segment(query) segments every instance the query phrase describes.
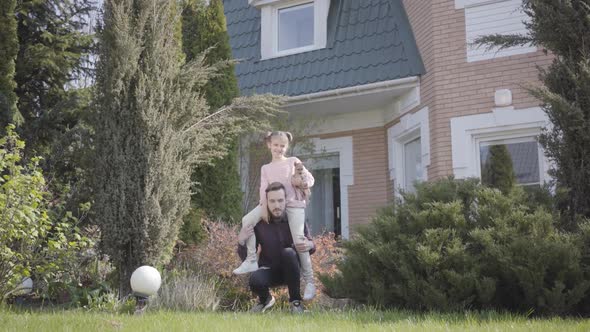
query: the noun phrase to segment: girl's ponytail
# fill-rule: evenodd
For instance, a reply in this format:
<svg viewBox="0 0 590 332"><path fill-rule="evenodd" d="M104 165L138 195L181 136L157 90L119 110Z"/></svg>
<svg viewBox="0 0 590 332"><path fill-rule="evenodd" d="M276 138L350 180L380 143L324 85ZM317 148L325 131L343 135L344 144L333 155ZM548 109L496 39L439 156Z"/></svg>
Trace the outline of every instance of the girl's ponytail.
<svg viewBox="0 0 590 332"><path fill-rule="evenodd" d="M292 142L293 138L292 134L289 132L284 132L284 133L286 136L290 144Z"/></svg>
<svg viewBox="0 0 590 332"><path fill-rule="evenodd" d="M270 142L272 135L273 137L273 132L269 131L268 131L264 137L264 142L266 142L266 143Z"/></svg>

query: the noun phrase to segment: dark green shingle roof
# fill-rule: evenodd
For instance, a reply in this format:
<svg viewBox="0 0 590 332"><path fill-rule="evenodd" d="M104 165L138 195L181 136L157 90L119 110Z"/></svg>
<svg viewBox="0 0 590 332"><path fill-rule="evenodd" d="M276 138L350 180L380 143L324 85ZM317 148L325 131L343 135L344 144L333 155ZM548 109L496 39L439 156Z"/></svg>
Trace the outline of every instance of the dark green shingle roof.
<svg viewBox="0 0 590 332"><path fill-rule="evenodd" d="M260 10L248 5L248 0L224 0L228 31L234 58L242 60L235 68L242 94L247 95L255 93L270 93L294 96L419 75L425 72L404 8L400 0L332 0L328 17L328 39L326 48L272 59L260 60Z"/></svg>

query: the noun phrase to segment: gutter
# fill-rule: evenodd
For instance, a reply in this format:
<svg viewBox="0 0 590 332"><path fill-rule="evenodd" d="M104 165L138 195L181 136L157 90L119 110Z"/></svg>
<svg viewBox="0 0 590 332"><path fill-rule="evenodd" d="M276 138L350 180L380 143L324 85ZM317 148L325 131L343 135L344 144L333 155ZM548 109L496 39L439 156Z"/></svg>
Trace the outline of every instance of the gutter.
<svg viewBox="0 0 590 332"><path fill-rule="evenodd" d="M413 76L404 78L386 81L372 83L324 91L302 95L288 97L286 103L286 107L324 100L327 100L341 97L361 95L395 88L412 87L416 85L419 81L419 76Z"/></svg>

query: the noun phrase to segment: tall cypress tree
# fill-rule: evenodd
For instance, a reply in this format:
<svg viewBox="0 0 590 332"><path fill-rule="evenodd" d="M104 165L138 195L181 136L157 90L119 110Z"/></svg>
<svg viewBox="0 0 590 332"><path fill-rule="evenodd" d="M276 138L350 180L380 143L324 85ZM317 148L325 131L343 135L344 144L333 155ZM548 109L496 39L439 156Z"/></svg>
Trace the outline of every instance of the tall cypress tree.
<svg viewBox="0 0 590 332"><path fill-rule="evenodd" d="M514 172L512 159L506 145L499 144L501 145L493 145L489 147L489 156L482 168L482 172L481 177L482 183L491 187L499 189L502 193L507 194L514 186L516 182L516 177Z"/></svg>
<svg viewBox="0 0 590 332"><path fill-rule="evenodd" d="M590 217L590 160L590 0L557 1L553 0L523 0L523 10L531 18L526 24L528 35L495 35L479 38L475 43L506 47L529 43L539 46L554 55L553 63L547 68L540 70L539 76L543 86L539 88L532 88L530 92L542 102L542 107L552 124L540 136L540 142L544 147L546 156L555 164L550 173L555 180L559 198L558 206L563 214L566 228L575 228L579 216Z"/></svg>
<svg viewBox="0 0 590 332"><path fill-rule="evenodd" d="M0 90L0 132L3 131L8 123L18 124L22 123L22 118L16 106L17 97L14 91L16 84L14 80L15 70L15 63L18 50L18 40L16 31L17 23L15 14L16 4L16 0L4 0L0 5L0 60Z"/></svg>
<svg viewBox="0 0 590 332"><path fill-rule="evenodd" d="M204 211L210 218L236 222L241 219L242 196L238 169L237 152L237 137L230 147L226 156L220 159L213 160L211 165L204 165L197 168L193 174L196 185L192 202L194 207ZM208 4L203 0L191 0L186 5L183 11L183 48L188 60L193 59L203 52L206 52L206 63L210 64L231 59L231 49L227 32L222 0L211 0ZM233 64L220 71L218 76L214 77L205 85L204 90L207 102L214 109L230 103L232 99L239 95L237 80L234 73ZM187 233L192 229L199 229L193 224L201 222L192 216L185 221ZM194 242L190 235L183 232L183 241L188 242Z"/></svg>
<svg viewBox="0 0 590 332"><path fill-rule="evenodd" d="M95 133L94 186L96 222L101 226L101 247L111 258L119 273L120 296L125 296L130 290L129 279L133 270L142 264L159 265L165 263L169 258L183 218L187 214L190 203L191 174L195 165L205 163L226 152L230 141L226 135L268 124L266 117L276 113L280 99L269 96L257 96L246 98L236 98L230 105L211 113L202 94L202 88L215 72L227 64L223 63L207 66L201 56L185 64L179 58L181 51L177 32L179 15L176 11L175 0L106 0L104 6L104 28L100 35L100 59L97 65Z"/></svg>

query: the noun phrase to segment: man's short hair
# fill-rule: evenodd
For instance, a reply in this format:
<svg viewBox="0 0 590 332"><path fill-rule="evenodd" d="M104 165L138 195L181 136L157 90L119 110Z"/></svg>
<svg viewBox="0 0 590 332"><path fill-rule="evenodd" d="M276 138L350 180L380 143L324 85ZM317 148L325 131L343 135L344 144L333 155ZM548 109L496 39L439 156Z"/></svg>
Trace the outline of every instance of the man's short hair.
<svg viewBox="0 0 590 332"><path fill-rule="evenodd" d="M265 193L268 194L269 192L274 191L283 190L286 196L286 190L283 184L279 182L272 182L274 183L270 183L265 190Z"/></svg>

